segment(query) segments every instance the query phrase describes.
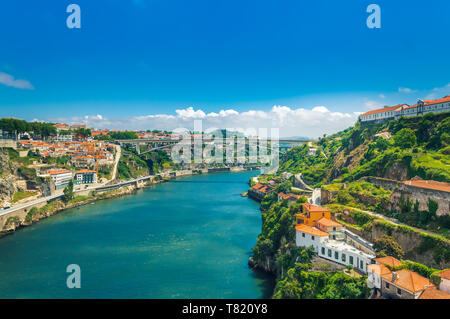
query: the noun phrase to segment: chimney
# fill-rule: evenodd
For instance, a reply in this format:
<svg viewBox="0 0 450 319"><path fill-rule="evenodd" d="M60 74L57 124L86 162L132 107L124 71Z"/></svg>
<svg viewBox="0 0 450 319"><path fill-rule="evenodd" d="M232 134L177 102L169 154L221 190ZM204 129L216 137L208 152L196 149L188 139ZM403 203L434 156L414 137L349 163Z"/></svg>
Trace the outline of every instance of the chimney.
<svg viewBox="0 0 450 319"><path fill-rule="evenodd" d="M398 276L399 275L395 272L392 272L392 282L395 282L397 280Z"/></svg>

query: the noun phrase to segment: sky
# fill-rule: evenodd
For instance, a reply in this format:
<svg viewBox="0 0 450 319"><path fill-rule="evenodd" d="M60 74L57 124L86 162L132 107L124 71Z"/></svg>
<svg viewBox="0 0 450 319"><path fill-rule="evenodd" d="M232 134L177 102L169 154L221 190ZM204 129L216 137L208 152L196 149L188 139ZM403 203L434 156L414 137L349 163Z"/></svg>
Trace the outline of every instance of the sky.
<svg viewBox="0 0 450 319"><path fill-rule="evenodd" d="M0 2L0 117L14 117L31 120L86 124L95 128L136 129L159 129L192 128L194 119L203 119L203 127L242 128L279 127L281 136L302 136L315 137L336 132L354 124L358 114L375 108L402 103L414 104L419 99L437 98L450 94L450 43L448 39L450 28L450 0L413 1L345 0L286 1L244 0L86 0L30 1L16 0ZM369 29L366 24L367 16L366 8L373 2L381 7L381 29ZM66 7L73 2L81 7L81 29L68 29Z"/></svg>

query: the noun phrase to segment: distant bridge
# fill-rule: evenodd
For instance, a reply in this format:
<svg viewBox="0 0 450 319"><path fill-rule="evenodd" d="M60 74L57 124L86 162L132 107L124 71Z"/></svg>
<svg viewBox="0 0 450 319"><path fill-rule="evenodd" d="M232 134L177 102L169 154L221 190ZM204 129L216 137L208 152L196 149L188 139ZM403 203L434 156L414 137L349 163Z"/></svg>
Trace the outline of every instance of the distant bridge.
<svg viewBox="0 0 450 319"><path fill-rule="evenodd" d="M115 142L122 146L126 145L135 146L137 154L143 154L157 150L161 149L170 148L184 140L181 139L125 139L123 140L115 140ZM306 140L284 139L273 140L267 139L258 139L258 142L278 142L280 150L287 150L293 146L281 145L282 144L305 144L311 141ZM140 145L149 145L151 148L145 151L141 152ZM253 139L245 138L236 138L236 144L239 140L243 140L246 142ZM201 141L206 143L215 141L212 139L202 139ZM191 145L194 145L196 139L191 139Z"/></svg>

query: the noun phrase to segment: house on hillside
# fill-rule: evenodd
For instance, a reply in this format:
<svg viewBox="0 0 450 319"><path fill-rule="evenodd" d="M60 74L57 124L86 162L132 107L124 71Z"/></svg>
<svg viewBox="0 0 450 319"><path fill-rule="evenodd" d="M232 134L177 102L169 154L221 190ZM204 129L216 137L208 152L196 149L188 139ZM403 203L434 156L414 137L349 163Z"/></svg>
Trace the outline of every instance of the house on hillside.
<svg viewBox="0 0 450 319"><path fill-rule="evenodd" d="M278 193L278 201L285 201L285 199L288 203L288 206L298 202L298 201L301 197L301 195L294 194L292 193L288 193L286 194L282 192Z"/></svg>
<svg viewBox="0 0 450 319"><path fill-rule="evenodd" d="M347 243L345 231L343 225L331 219L331 212L325 208L307 203L302 203L302 213L296 216L297 223L295 227L296 233L296 245L300 247L307 247L312 246L319 257L344 266L350 265L364 273L367 272L367 267L371 262L375 255L368 253L353 246Z"/></svg>
<svg viewBox="0 0 450 319"><path fill-rule="evenodd" d="M389 273L381 275L381 294L384 298L393 299L418 299L423 292L428 288L435 287L435 285L428 279L410 270L406 269L402 269L397 271L393 271Z"/></svg>
<svg viewBox="0 0 450 319"><path fill-rule="evenodd" d="M330 220L331 220L331 211L323 207L315 205L308 203L302 203L302 213L297 215L296 218L296 224L304 224L312 227L316 226L316 222L322 218L324 217Z"/></svg>
<svg viewBox="0 0 450 319"><path fill-rule="evenodd" d="M273 191L273 188L271 186L258 183L250 188L248 192L248 196L258 201L262 201L263 198L268 194Z"/></svg>

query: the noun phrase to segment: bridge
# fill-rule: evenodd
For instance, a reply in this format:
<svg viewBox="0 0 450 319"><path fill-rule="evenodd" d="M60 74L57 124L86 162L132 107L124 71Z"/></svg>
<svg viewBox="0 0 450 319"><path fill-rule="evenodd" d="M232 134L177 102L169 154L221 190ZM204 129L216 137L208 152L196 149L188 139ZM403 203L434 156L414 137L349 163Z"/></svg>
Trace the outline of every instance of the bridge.
<svg viewBox="0 0 450 319"><path fill-rule="evenodd" d="M127 145L135 147L137 154L143 154L157 150L161 149L170 148L184 140L181 139L126 139L124 140L115 140L115 142L121 146ZM296 144L301 145L310 142L309 140L282 139L281 139L275 140L279 145L279 149L286 150L292 147L292 144ZM235 140L237 144L239 140L244 140L244 144L248 142L253 140L252 139L246 138L236 138ZM149 145L151 148L144 151L141 151L140 145ZM275 141L268 139L258 139L257 142L265 142L270 143ZM210 143L214 141L213 139L201 139L202 143ZM191 145L194 145L195 139L191 138Z"/></svg>

